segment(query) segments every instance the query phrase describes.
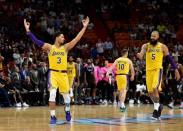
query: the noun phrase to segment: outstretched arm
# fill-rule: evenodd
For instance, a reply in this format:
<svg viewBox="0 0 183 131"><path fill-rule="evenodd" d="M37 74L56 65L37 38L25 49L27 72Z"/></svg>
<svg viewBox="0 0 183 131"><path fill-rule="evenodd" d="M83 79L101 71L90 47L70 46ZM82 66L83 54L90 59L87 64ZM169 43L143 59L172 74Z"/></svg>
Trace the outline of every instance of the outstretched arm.
<svg viewBox="0 0 183 131"><path fill-rule="evenodd" d="M72 49L79 41L85 32L89 22L89 17L85 18L87 19L82 20L83 26L82 30L81 30L73 40L65 45L66 52L67 51L68 51Z"/></svg>
<svg viewBox="0 0 183 131"><path fill-rule="evenodd" d="M167 46L163 44L162 47L164 55L167 59L171 65L171 66L175 71L175 79L178 80L180 79L180 74L179 74L177 66L173 60L170 54L169 53L168 47Z"/></svg>
<svg viewBox="0 0 183 131"><path fill-rule="evenodd" d="M43 49L43 50L48 51L51 49L51 45L42 41L42 40L37 39L35 35L31 32L29 28L30 28L30 22L27 22L25 18L24 20L24 26L27 34L32 41L37 45Z"/></svg>
<svg viewBox="0 0 183 131"><path fill-rule="evenodd" d="M141 49L141 52L139 53L137 53L137 57L140 59L142 59L147 49L145 48L147 48L147 44L144 44Z"/></svg>

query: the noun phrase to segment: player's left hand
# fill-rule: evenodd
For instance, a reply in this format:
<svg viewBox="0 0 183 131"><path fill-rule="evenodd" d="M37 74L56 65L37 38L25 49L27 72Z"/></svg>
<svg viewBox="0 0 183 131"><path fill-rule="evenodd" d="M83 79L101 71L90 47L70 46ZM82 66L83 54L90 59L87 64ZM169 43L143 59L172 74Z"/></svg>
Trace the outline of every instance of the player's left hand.
<svg viewBox="0 0 183 131"><path fill-rule="evenodd" d="M178 82L180 79L180 75L178 69L176 69L175 72L175 78Z"/></svg>
<svg viewBox="0 0 183 131"><path fill-rule="evenodd" d="M130 79L130 81L133 81L134 80L134 76L131 76Z"/></svg>
<svg viewBox="0 0 183 131"><path fill-rule="evenodd" d="M86 27L88 26L89 22L90 21L88 15L86 18L82 20L83 26Z"/></svg>

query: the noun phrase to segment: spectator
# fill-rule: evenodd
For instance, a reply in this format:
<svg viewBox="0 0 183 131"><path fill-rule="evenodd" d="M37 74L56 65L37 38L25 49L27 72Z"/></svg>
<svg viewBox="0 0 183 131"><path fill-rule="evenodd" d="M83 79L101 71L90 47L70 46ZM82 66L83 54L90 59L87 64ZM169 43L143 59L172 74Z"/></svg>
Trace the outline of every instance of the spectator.
<svg viewBox="0 0 183 131"><path fill-rule="evenodd" d="M10 101L8 93L8 90L6 88L6 82L3 77L4 77L2 70L0 73L0 96L4 97L3 98L3 103L2 101L3 106L9 107L10 105Z"/></svg>
<svg viewBox="0 0 183 131"><path fill-rule="evenodd" d="M100 40L102 39L98 39L98 42L96 44L97 51L100 56L102 56L104 52L104 45L102 41Z"/></svg>
<svg viewBox="0 0 183 131"><path fill-rule="evenodd" d="M3 71L3 64L4 58L5 57L1 56L1 52L0 54L0 71Z"/></svg>
<svg viewBox="0 0 183 131"><path fill-rule="evenodd" d="M21 57L19 53L18 49L15 49L14 53L13 54L14 61L16 65L16 66L20 67L21 63Z"/></svg>
<svg viewBox="0 0 183 131"><path fill-rule="evenodd" d="M37 65L36 64L32 64L32 66L29 73L30 75L30 80L33 85L34 89L38 91L38 86L39 82L38 75Z"/></svg>

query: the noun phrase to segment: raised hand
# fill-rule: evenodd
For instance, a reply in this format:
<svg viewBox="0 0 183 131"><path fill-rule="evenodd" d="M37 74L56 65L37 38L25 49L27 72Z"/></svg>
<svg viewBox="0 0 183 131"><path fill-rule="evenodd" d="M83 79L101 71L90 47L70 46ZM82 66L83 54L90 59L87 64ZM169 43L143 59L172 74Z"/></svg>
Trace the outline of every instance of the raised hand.
<svg viewBox="0 0 183 131"><path fill-rule="evenodd" d="M88 26L89 22L90 21L88 15L86 18L82 20L83 26L86 27Z"/></svg>
<svg viewBox="0 0 183 131"><path fill-rule="evenodd" d="M26 32L29 32L30 31L29 27L30 29L30 22L27 22L25 18L24 20L24 25Z"/></svg>

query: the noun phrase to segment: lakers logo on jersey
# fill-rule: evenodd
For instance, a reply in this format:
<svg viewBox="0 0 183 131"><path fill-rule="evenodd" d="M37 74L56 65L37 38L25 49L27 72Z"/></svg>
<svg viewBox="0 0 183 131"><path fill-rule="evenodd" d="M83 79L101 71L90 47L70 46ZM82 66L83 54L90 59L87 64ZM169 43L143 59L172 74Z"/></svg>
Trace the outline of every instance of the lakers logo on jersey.
<svg viewBox="0 0 183 131"><path fill-rule="evenodd" d="M54 51L52 54L52 56L59 55L57 56L61 55L64 56L65 53L63 52L58 52Z"/></svg>

